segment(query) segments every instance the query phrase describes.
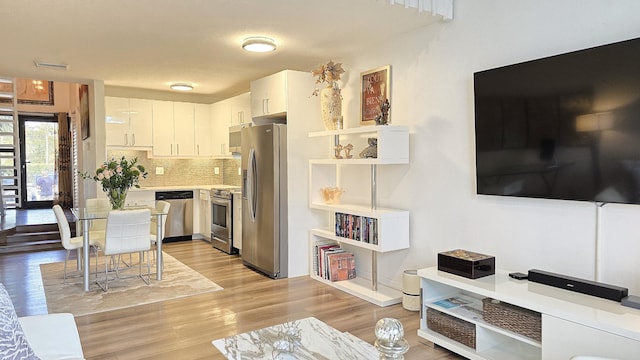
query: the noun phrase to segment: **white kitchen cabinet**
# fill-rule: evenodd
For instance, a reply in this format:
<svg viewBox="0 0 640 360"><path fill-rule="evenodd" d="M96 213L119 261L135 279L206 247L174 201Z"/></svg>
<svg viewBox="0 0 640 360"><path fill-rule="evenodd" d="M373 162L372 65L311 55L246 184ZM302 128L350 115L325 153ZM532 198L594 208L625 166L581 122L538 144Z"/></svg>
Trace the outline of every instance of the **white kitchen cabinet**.
<svg viewBox="0 0 640 360"><path fill-rule="evenodd" d="M204 240L211 241L211 207L210 190L201 189L197 191L199 192L198 208L198 228L194 227ZM196 204L196 201L193 202Z"/></svg>
<svg viewBox="0 0 640 360"><path fill-rule="evenodd" d="M153 156L172 156L173 154L174 137L173 132L173 102L169 101L162 101L154 100L152 104L153 108Z"/></svg>
<svg viewBox="0 0 640 360"><path fill-rule="evenodd" d="M212 141L213 127L211 113L211 105L207 104L195 104L194 115L194 128L195 150L195 156L210 156L214 155L214 145Z"/></svg>
<svg viewBox="0 0 640 360"><path fill-rule="evenodd" d="M178 102L174 102L174 116L173 120L175 148L175 155L180 156L195 156L194 135L194 114L195 104L191 103Z"/></svg>
<svg viewBox="0 0 640 360"><path fill-rule="evenodd" d="M194 137L194 104L188 103L165 101L153 100L153 156L183 157L193 157L195 154Z"/></svg>
<svg viewBox="0 0 640 360"><path fill-rule="evenodd" d="M230 119L229 126L240 125L247 123L251 123L251 94L249 92L233 97L229 99L230 107Z"/></svg>
<svg viewBox="0 0 640 360"><path fill-rule="evenodd" d="M148 148L152 148L152 100L114 97L105 97L105 111L106 145L118 147Z"/></svg>
<svg viewBox="0 0 640 360"><path fill-rule="evenodd" d="M287 70L285 70L251 82L250 84L251 94L251 118L272 117L283 116L286 114L288 106L287 81Z"/></svg>
<svg viewBox="0 0 640 360"><path fill-rule="evenodd" d="M148 206L155 207L155 191L151 190L134 190L132 189L128 191L125 201L125 206L133 207L140 206Z"/></svg>
<svg viewBox="0 0 640 360"><path fill-rule="evenodd" d="M212 133L211 139L213 155L220 156L229 156L231 155L228 148L228 130L230 118L231 104L230 100L226 99L215 103L211 105Z"/></svg>

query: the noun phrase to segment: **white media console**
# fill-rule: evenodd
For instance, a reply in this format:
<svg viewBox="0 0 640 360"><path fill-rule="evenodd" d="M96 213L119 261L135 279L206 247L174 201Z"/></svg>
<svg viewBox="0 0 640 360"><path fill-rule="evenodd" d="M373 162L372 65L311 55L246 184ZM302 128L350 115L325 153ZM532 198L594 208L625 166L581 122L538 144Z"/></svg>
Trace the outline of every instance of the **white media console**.
<svg viewBox="0 0 640 360"><path fill-rule="evenodd" d="M570 359L574 356L585 355L634 360L640 358L640 310L623 306L617 302L527 281L509 278L507 271L496 270L496 274L474 280L440 271L434 267L417 270L421 280L422 297L419 336L468 358L500 360L505 359ZM541 314L542 333L541 342L488 323L471 313L440 306L437 301L457 296L474 299L479 302L487 297L537 312ZM427 307L473 324L475 328L475 350L428 328L427 321Z"/></svg>

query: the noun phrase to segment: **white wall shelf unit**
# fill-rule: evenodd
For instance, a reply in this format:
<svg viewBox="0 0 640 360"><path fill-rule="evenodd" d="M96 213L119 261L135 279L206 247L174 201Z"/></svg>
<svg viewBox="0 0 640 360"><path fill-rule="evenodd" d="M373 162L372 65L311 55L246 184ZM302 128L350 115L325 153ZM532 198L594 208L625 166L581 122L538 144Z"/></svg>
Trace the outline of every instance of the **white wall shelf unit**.
<svg viewBox="0 0 640 360"><path fill-rule="evenodd" d="M419 336L470 359L488 359L492 360L515 359L537 360L544 359L568 359L578 355L585 355L621 359L635 359L640 352L640 310L624 307L620 303L527 281L511 279L506 271L497 269L496 274L474 280L440 271L435 267L417 270L421 280L422 302ZM540 313L543 339L539 341L491 324L483 320L481 315L474 315L456 307L446 308L435 303L439 300L455 296L474 299L479 302L484 298L491 298ZM475 325L476 346L475 350L428 328L428 307Z"/></svg>
<svg viewBox="0 0 640 360"><path fill-rule="evenodd" d="M408 128L403 126L370 126L351 129L314 132L309 133L309 137L330 137L329 158L309 160L309 208L328 212L332 219L326 228L310 229L310 247L314 249L314 243L320 240L329 239L344 245L371 250L371 279L359 277L355 279L333 282L326 280L319 276L311 269L311 277L360 298L381 306L387 306L401 302L402 296L401 291L379 284L377 278L377 254L409 248L409 212L405 210L379 207L377 203L377 165L409 164L409 137ZM320 189L324 187L340 187L339 167L348 165L370 165L371 199L366 205L346 203L328 204L323 201ZM369 238L354 239L337 235L336 228L336 213L347 214L363 221L373 221L376 225L375 237ZM358 158L358 153L354 151L352 159L336 159L334 149L335 145L349 143L356 144L353 149L364 149L370 137L377 138L377 158Z"/></svg>

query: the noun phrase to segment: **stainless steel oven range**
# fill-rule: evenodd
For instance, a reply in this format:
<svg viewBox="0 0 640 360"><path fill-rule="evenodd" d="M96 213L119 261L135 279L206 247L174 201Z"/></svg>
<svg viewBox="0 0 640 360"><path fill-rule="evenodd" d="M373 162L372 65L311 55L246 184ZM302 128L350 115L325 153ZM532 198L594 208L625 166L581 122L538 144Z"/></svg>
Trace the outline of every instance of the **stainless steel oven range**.
<svg viewBox="0 0 640 360"><path fill-rule="evenodd" d="M233 245L233 220L232 216L233 210L233 197L231 191L226 189L214 189L211 190L211 204L212 208L211 217L212 221L211 228L211 242L213 247L229 254L233 254L237 253L237 249Z"/></svg>

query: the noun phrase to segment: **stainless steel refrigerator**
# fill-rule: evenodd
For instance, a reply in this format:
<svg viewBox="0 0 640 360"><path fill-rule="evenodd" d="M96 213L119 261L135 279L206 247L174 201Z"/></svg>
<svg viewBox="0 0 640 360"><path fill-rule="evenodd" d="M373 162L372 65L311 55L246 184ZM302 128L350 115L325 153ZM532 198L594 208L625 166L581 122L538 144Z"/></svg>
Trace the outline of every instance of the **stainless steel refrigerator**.
<svg viewBox="0 0 640 360"><path fill-rule="evenodd" d="M288 267L287 244L287 137L286 124L269 124L244 128L241 133L241 164L243 180L242 193L242 260L245 265L261 272L272 278L287 278Z"/></svg>

